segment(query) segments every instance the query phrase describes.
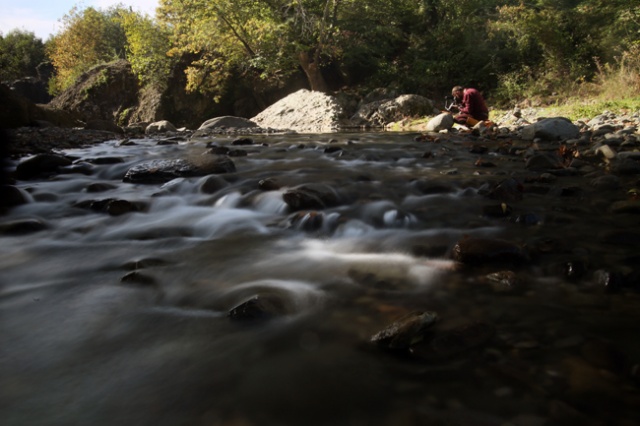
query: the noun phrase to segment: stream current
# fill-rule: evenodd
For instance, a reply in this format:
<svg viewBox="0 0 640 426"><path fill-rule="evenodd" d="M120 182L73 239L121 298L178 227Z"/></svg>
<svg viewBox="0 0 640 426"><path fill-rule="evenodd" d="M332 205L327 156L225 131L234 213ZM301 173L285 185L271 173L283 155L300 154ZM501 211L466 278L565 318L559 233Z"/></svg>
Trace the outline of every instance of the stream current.
<svg viewBox="0 0 640 426"><path fill-rule="evenodd" d="M0 235L0 338L1 412L3 425L383 425L632 424L640 420L636 369L640 359L638 297L636 292L606 293L599 285L598 272L630 267L634 254L625 243L603 243L602 232L622 233L638 224L634 216L605 214L617 194L554 190L558 185L532 184L522 200L510 202L514 213L506 218L487 217L483 208L501 203L486 197L486 191L506 178L527 176L520 157L484 154L496 168L475 167L470 139L452 137L437 143L415 141L415 134L376 133L255 136L253 145L237 147L248 155L232 157L235 173L175 179L164 184L123 183L123 175L134 165L148 159L199 158L211 143L230 148L233 137L227 136L163 145L152 139L138 139L128 147L113 141L85 148L63 151L81 166L47 179L16 182L30 200L1 217L2 224L28 218L43 222L45 229L25 235ZM393 355L370 345L370 337L401 316L416 309L438 312L434 334L479 321L492 329L490 339L429 361ZM529 264L462 267L450 259L453 246L466 236L503 239L537 250ZM323 209L292 211L282 194L301 185L316 185L337 201ZM251 321L233 320L228 312L255 296L277 300L278 312L273 318ZM124 199L144 208L116 216L83 207L89 200ZM515 271L518 280L501 288L486 281L487 274L508 269ZM562 188L582 187L583 176L562 176ZM567 265L586 265L586 272L574 279L565 272ZM270 191L260 187L263 182L275 182Z"/></svg>

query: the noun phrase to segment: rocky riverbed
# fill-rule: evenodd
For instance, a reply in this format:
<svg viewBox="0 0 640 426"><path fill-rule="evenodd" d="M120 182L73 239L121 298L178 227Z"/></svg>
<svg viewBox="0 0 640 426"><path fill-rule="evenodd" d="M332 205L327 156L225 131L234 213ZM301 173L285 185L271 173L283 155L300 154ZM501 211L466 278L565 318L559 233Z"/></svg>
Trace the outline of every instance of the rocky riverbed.
<svg viewBox="0 0 640 426"><path fill-rule="evenodd" d="M604 114L581 122L509 116L496 125L436 132L281 133L233 131L110 134L58 129L18 129L12 133L11 181L0 221L0 295L2 350L0 361L2 415L6 425L112 424L116 422L144 425L206 424L241 425L309 424L434 425L628 425L640 423L639 268L640 115Z"/></svg>

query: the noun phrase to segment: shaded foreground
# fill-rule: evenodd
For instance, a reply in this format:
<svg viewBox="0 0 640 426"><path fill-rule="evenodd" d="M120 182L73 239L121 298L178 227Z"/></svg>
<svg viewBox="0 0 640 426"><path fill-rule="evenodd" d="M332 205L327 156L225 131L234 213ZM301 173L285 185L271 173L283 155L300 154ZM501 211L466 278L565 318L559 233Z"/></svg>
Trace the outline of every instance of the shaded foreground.
<svg viewBox="0 0 640 426"><path fill-rule="evenodd" d="M579 165L529 169L522 154L533 145L514 139L486 139L460 134L416 138L415 134L357 134L260 136L240 139L222 135L171 143L142 138L127 146L114 141L64 152L70 162L45 175L25 175L16 185L25 202L11 209L0 221L1 244L0 333L1 414L5 425L133 424L138 425L272 425L282 424L391 425L564 425L637 424L640 420L638 253L640 242L636 173L612 173L598 156ZM415 311L438 313L423 327L395 326L410 336L388 339L388 325ZM154 179L122 181L143 164ZM211 174L206 169L222 157L226 168ZM540 144L536 150L557 152L558 143ZM179 166L159 174L159 164ZM197 166L186 174L183 162Z"/></svg>

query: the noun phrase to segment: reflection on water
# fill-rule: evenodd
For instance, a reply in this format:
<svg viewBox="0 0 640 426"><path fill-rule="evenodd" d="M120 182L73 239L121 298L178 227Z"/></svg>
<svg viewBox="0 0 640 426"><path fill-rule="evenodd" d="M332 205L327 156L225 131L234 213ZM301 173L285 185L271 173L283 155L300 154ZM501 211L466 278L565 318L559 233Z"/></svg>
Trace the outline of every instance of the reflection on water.
<svg viewBox="0 0 640 426"><path fill-rule="evenodd" d="M630 424L640 421L636 366L639 362L637 294L630 292L606 294L598 286L596 270L630 269L631 246L602 244L601 232L624 230L636 223L622 215L612 219L598 210L612 200L613 194L570 198L532 192L512 204L516 214L539 217L531 224L483 215L483 207L496 202L485 197L486 190L507 177L524 173L520 159L495 156L496 169L478 169L463 137L434 144L415 142L411 134L364 134L259 136L244 156L233 157L237 172L225 175L176 179L161 186L121 182L126 170L145 159L198 158L211 140L160 146L144 138L132 146L117 146L115 142L66 152L80 163L92 159L91 174L68 173L45 179L17 183L30 200L0 219L4 224L27 218L39 220L46 228L33 234L0 236L1 414L5 425L257 425L586 424ZM487 280L487 273L509 269L513 265L486 265L472 270L455 265L448 254L457 241L468 236L504 238L537 250L529 265L516 267L517 283L506 287ZM397 318L413 310L433 310L441 319L427 348L433 357L396 356L372 347L367 339ZM233 308L257 296L277 307L276 316L257 322L234 321L227 314ZM293 211L282 195L305 183L332 201L326 207ZM474 346L454 332L475 321L487 325L492 337ZM85 206L106 199L126 200L141 208L116 216ZM587 272L572 280L565 266L587 259ZM565 177L562 186L579 185L581 177ZM101 157L121 157L122 163L99 162ZM233 138L220 138L212 142L229 147ZM271 179L276 185L267 191L260 183Z"/></svg>

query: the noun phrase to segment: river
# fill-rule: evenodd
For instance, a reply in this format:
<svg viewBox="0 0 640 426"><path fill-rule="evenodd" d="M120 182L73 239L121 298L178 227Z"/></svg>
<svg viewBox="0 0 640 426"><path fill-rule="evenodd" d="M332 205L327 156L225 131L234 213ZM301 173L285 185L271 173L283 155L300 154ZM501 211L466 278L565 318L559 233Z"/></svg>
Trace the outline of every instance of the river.
<svg viewBox="0 0 640 426"><path fill-rule="evenodd" d="M161 145L155 139L136 139L130 146L111 141L85 148L64 151L77 165L50 178L16 182L29 201L1 217L2 224L29 219L43 225L37 232L0 234L0 336L1 412L3 425L230 425L472 425L633 424L639 422L640 298L632 288L610 290L617 272L628 273L638 263L638 243L624 238L626 231L637 229L637 215L608 212L621 195L614 192L592 192L582 175L562 176L551 182L529 179L521 157L471 149L477 141L463 137L420 142L410 133L339 133L294 135L258 135L250 146L233 146L236 172L211 176L177 178L161 185L122 182L127 169L147 159L200 158L210 145L229 147L234 138L226 136ZM370 342L370 337L401 316L416 309L438 312L433 337L479 323L486 338L471 344L454 340L441 357L426 359L388 353ZM467 237L505 239L532 252L525 265L484 264L469 269L451 260L451 249ZM487 207L505 208L500 201L486 196L495 186L513 176L526 183L523 199L508 201L511 215L487 215ZM296 211L284 200L283 193L309 184L322 194L324 205ZM275 305L275 315L258 320L235 319L228 312L257 296ZM127 200L136 210L115 215L99 210L100 200ZM512 282L492 282L486 276L508 269L518 277ZM477 167L479 158L497 167Z"/></svg>

